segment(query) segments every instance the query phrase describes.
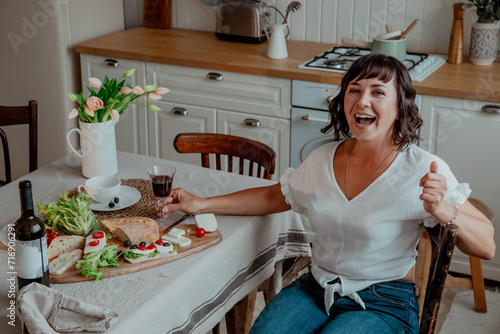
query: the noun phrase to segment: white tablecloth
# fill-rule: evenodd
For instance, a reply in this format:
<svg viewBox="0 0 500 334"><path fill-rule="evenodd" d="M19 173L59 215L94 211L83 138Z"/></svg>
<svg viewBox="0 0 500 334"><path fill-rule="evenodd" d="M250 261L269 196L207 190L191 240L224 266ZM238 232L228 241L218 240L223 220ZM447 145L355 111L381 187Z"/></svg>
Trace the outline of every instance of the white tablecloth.
<svg viewBox="0 0 500 334"><path fill-rule="evenodd" d="M290 211L278 214L252 217L217 215L218 227L224 237L220 244L180 260L147 270L122 276L107 278L101 281L90 281L67 284L52 284L52 288L86 302L108 308L119 314L119 321L108 333L135 333L139 332L174 333L206 333L218 323L231 307L273 274L276 263L287 258L310 256L310 250L306 235L298 215ZM174 180L174 187L181 187L203 197L228 193L247 188L272 184L272 181L242 176L144 156L119 152L118 160L119 170L117 176L123 179L134 178L148 179L146 169L153 164L172 164L178 170ZM78 157L69 155L22 178L32 180L34 201L46 203L57 200L61 191L68 191L85 182ZM14 328L8 324L9 306L13 299L9 293L8 254L4 250L0 254L2 273L0 280L0 302L1 308L0 333L19 333L19 321ZM15 221L20 215L18 188L19 179L0 189L0 228ZM193 220L189 218L185 223L192 224Z"/></svg>

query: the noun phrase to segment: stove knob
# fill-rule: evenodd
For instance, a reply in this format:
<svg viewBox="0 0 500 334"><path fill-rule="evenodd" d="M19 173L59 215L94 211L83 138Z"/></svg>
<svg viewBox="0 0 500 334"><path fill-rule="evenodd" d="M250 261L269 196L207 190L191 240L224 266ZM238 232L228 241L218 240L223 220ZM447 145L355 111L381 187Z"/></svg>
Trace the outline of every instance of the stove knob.
<svg viewBox="0 0 500 334"><path fill-rule="evenodd" d="M419 73L422 72L423 69L421 64L417 64L419 65L415 66L414 70Z"/></svg>

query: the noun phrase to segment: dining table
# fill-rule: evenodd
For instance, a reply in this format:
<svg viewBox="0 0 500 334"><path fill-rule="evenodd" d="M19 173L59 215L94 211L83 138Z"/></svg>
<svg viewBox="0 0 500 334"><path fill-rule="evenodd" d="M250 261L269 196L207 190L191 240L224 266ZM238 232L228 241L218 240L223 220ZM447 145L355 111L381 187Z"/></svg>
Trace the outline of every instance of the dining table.
<svg viewBox="0 0 500 334"><path fill-rule="evenodd" d="M51 283L50 289L75 299L116 313L118 319L105 333L208 333L242 300L270 280L281 280L283 262L311 257L310 245L299 214L289 211L261 216L215 215L222 240L215 245L201 251L152 268L97 280L90 280L67 283ZM9 240L5 234L8 229L12 229L21 212L18 185L20 180L31 180L34 203L46 204L58 200L62 192L73 192L88 179L82 175L81 160L72 152L65 156L26 175L0 188L0 228L2 232L0 250L0 261L2 265L0 285L0 302L1 308L0 333L21 333L22 320L18 310L12 310L17 301L12 289L15 270L11 265L15 262L15 254L8 252ZM94 213L99 217L121 218L125 213L135 215L134 207L140 204L155 206L148 191L149 183L147 169L154 165L171 165L177 169L173 182L173 188L181 187L198 196L207 197L226 194L244 189L271 185L276 182L133 153L118 152L118 172L116 176L122 180L122 185L136 186L141 195L140 201L126 208ZM178 211L164 221L154 217L160 224L169 224L183 214ZM195 224L192 215L181 224ZM279 283L273 285L277 291L281 288ZM42 214L35 209L36 215L42 218Z"/></svg>

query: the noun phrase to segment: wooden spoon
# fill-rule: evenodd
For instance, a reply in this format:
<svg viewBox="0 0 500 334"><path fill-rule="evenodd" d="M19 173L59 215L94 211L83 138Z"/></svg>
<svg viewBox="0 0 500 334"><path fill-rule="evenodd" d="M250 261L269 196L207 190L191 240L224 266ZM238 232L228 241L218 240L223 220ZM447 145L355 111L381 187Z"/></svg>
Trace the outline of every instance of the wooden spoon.
<svg viewBox="0 0 500 334"><path fill-rule="evenodd" d="M419 21L419 19L417 19L413 21L407 29L403 32L399 38L399 40L400 40L406 37L408 34L415 26Z"/></svg>

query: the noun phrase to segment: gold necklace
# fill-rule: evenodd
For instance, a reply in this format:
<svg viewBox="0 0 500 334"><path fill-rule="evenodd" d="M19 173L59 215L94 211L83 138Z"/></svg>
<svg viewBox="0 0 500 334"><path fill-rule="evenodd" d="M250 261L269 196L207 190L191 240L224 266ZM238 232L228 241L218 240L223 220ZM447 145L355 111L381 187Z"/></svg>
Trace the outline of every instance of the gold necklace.
<svg viewBox="0 0 500 334"><path fill-rule="evenodd" d="M349 158L352 151L357 141L356 139L348 152L346 164L345 186L345 191L347 200L348 200L352 199L349 197L348 190L348 172ZM377 169L373 174L366 184L364 186L361 192L366 188L386 161L387 161L389 157L394 150L395 149L392 149Z"/></svg>

